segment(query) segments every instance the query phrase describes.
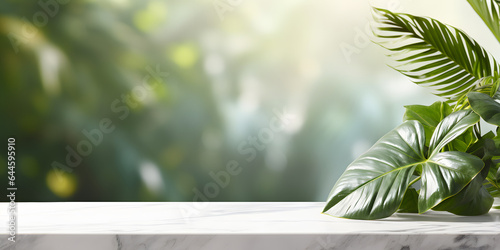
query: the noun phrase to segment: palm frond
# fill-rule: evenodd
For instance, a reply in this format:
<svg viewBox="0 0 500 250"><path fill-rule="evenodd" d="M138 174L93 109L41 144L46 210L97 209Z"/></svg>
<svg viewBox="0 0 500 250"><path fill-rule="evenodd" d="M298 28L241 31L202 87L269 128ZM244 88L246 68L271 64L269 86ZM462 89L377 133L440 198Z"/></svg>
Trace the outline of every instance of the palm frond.
<svg viewBox="0 0 500 250"><path fill-rule="evenodd" d="M467 0L477 14L481 17L484 22L488 27L499 42L500 42L500 0Z"/></svg>
<svg viewBox="0 0 500 250"><path fill-rule="evenodd" d="M374 8L374 17L378 24L374 32L376 37L381 40L378 44L390 51L390 55L399 64L391 67L408 77L415 83L432 89L434 94L445 98L453 103L478 86L481 79L490 76L498 77L499 66L495 60L475 41L462 31L431 18L395 13L384 9Z"/></svg>

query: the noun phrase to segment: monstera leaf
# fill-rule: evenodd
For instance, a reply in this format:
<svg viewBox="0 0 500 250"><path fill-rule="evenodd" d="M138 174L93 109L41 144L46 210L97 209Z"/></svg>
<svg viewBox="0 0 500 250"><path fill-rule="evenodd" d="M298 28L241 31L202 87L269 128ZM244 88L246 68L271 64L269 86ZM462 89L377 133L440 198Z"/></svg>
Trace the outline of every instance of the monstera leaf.
<svg viewBox="0 0 500 250"><path fill-rule="evenodd" d="M356 219L375 219L387 217L398 210L411 183L421 178L422 184L418 199L418 212L422 213L437 205L444 200L457 194L483 169L483 161L478 157L462 152L440 152L442 148L473 125L479 121L479 116L469 110L454 112L442 120L436 128L430 141L430 150L426 150L425 143L426 139L424 127L419 121L413 120L407 121L381 138L370 150L351 163L332 189L323 212L333 216ZM412 178L417 168L421 168L422 177Z"/></svg>

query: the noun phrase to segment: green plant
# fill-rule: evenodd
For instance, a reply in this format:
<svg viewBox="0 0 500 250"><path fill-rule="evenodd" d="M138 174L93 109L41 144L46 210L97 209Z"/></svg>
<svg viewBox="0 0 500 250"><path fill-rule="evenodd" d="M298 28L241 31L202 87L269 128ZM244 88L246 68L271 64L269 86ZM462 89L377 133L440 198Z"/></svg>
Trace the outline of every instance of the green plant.
<svg viewBox="0 0 500 250"><path fill-rule="evenodd" d="M332 216L356 219L377 219L387 217L396 212L424 213L429 210L447 211L457 215L478 215L486 213L492 208L493 197L500 197L500 138L498 134L500 123L500 95L498 91L500 80L500 65L476 41L460 30L430 18L392 12L384 9L373 8L374 15L377 25L374 32L378 44L387 49L397 64L393 68L411 79L414 83L432 89L433 93L445 99L428 106L416 105L406 106L403 124L386 134L370 149L349 165L332 189L323 212ZM497 38L500 42L500 0L467 0ZM492 132L482 133L480 125L480 117L486 122L497 126L497 136Z"/></svg>

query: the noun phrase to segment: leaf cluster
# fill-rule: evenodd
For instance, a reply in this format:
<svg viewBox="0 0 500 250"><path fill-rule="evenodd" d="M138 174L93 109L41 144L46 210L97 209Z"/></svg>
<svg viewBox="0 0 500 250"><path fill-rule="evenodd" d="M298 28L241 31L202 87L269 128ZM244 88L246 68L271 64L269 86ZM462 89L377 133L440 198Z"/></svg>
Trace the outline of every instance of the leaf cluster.
<svg viewBox="0 0 500 250"><path fill-rule="evenodd" d="M418 85L429 88L434 94L445 99L428 106L420 105L407 105L402 124L385 135L366 152L349 165L332 189L323 212L332 216L355 219L376 219L388 217L396 212L424 213L429 210L447 211L457 215L483 215L492 208L494 197L500 197L500 136L495 134L500 126L500 95L498 91L500 83L500 66L491 55L463 31L431 18L393 12L375 7L373 11L377 26L373 29L379 45L387 49L395 62L391 67L409 78ZM500 41L500 3L493 0L468 0L471 6L487 25L495 37ZM498 127L496 131L482 132L480 126L481 119Z"/></svg>

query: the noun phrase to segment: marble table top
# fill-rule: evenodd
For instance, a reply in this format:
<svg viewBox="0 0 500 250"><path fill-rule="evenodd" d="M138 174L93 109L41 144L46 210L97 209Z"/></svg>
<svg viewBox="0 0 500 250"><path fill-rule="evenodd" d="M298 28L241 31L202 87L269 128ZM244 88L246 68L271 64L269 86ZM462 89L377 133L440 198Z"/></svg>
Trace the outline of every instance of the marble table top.
<svg viewBox="0 0 500 250"><path fill-rule="evenodd" d="M269 237L276 239L273 249L359 249L361 243L370 246L369 239L382 244L380 249L413 249L411 244L429 244L430 248L438 246L434 241L442 242L441 249L456 249L448 247L458 246L484 247L476 249L500 249L500 210L492 209L489 214L471 217L456 216L445 212L428 212L422 215L412 214L397 214L385 219L373 221L351 220L332 217L321 213L324 203L316 202L209 202L201 203L179 202L75 202L57 203L39 202L18 202L17 217L19 241L15 244L23 244L21 240L25 239L24 244L30 244L28 249L56 249L54 248L35 248L41 242L41 236L58 237L59 245L62 239L85 239L86 244L95 243L104 237L120 248L110 247L101 249L136 249L133 244L145 244L154 238L153 242L172 240L185 242L182 249L189 248L189 242L205 242L201 249L217 249L205 244L216 239L221 242L230 242L243 244L250 239L254 242L261 240L273 242ZM6 240L8 232L8 213L2 212L0 216L0 243L0 249L8 249L9 244ZM0 211L6 211L9 203L0 203ZM293 245L281 248L279 242ZM143 248L145 249L175 249L177 248L159 248ZM344 244L344 248L337 248L339 244ZM87 238L94 237L92 241ZM18 247L14 249L25 249Z"/></svg>
<svg viewBox="0 0 500 250"><path fill-rule="evenodd" d="M489 214L471 217L456 216L449 213L432 211L422 215L412 214L397 214L385 219L373 221L354 220L337 218L321 213L324 203L318 202L209 202L203 203L163 202L101 202L39 203L18 203L18 234L150 234L154 233L167 234L323 234L405 234L409 233L426 234L500 234L500 210L492 209ZM8 222L7 213L0 213L0 221ZM7 232L7 223L0 223L0 232ZM7 211L7 203L1 203L0 211Z"/></svg>

